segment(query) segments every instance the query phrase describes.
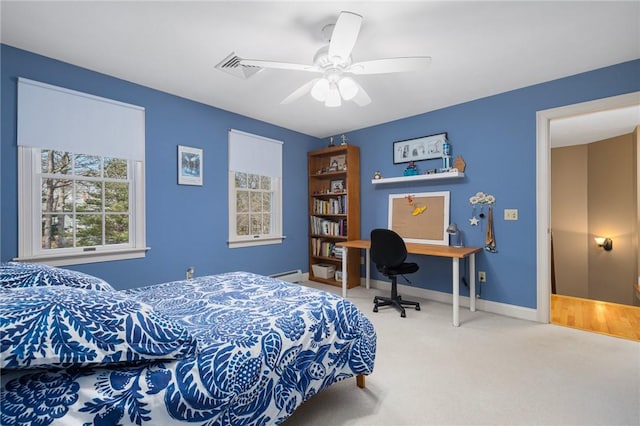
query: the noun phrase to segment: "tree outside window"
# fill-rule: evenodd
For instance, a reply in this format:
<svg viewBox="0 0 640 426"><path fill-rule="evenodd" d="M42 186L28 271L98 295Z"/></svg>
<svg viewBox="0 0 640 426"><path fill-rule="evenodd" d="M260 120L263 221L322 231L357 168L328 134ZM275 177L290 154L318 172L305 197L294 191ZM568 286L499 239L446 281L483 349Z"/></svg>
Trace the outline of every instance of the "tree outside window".
<svg viewBox="0 0 640 426"><path fill-rule="evenodd" d="M129 204L131 187L127 160L43 149L40 154L41 162L40 178L41 186L41 249L46 250L81 247L104 246L119 244L128 244L130 240L130 211Z"/></svg>

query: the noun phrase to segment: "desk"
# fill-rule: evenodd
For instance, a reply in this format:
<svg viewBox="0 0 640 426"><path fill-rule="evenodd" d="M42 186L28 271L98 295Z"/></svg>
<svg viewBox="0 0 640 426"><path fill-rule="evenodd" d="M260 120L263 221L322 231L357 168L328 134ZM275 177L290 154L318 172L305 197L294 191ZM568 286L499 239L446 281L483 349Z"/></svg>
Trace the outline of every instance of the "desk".
<svg viewBox="0 0 640 426"><path fill-rule="evenodd" d="M413 243L406 243L407 252L410 254L416 254L430 256L447 257L452 259L452 268L453 276L452 281L453 303L453 326L459 326L459 285L460 281L459 264L459 259L469 257L470 295L470 311L474 312L476 310L475 289L475 253L479 252L483 249L479 247L454 247L441 245L437 245ZM337 243L336 246L343 247L344 250L342 258L342 296L347 298L347 284L346 279L347 257L350 248L362 250L366 250L366 261L365 263L366 275L365 281L367 290L370 286L370 240L353 240L344 242Z"/></svg>

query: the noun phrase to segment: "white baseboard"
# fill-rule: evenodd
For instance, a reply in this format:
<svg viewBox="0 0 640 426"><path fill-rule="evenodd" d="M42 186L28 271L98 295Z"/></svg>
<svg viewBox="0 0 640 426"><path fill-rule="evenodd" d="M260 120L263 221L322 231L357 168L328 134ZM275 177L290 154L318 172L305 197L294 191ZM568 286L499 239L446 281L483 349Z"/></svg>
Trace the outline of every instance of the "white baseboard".
<svg viewBox="0 0 640 426"><path fill-rule="evenodd" d="M292 270L271 275L270 277L279 279L283 281L286 281L294 283L298 283L305 279L301 269Z"/></svg>
<svg viewBox="0 0 640 426"><path fill-rule="evenodd" d="M535 309L480 299L476 299L476 309L483 311L511 317L531 321L537 321L537 310ZM453 295L449 293L426 289L400 284L398 284L398 289L403 295L425 299L453 305ZM372 288L389 291L390 286L390 282L371 279L370 284ZM469 308L469 297L465 296L460 296L460 306ZM302 274L303 281L308 281L310 273L306 272ZM361 278L361 286L365 288L365 278Z"/></svg>
<svg viewBox="0 0 640 426"><path fill-rule="evenodd" d="M535 309L480 299L476 299L476 309L488 312L520 319L533 321L537 321L537 310ZM398 291L404 295L426 299L449 304L453 304L453 294L420 288L406 285L398 284ZM389 282L370 279L371 288L387 290L391 287ZM469 297L460 295L460 306L469 308ZM360 285L365 286L365 281L363 278Z"/></svg>

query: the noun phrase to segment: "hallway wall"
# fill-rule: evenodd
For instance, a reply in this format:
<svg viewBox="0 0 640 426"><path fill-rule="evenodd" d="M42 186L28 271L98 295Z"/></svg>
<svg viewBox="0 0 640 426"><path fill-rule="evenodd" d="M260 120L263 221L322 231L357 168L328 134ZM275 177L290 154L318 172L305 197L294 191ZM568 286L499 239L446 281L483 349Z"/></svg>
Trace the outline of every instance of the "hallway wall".
<svg viewBox="0 0 640 426"><path fill-rule="evenodd" d="M557 293L565 295L585 298L589 298L588 289L588 235L586 231L588 227L587 205L588 201L587 180L588 176L587 169L588 148L585 144L551 149L551 173L552 179L551 202L551 217L555 262L555 272Z"/></svg>
<svg viewBox="0 0 640 426"><path fill-rule="evenodd" d="M552 149L552 224L554 243L557 293L561 294L632 305L635 301L632 284L636 282L637 272L636 155L633 133L589 144ZM613 250L606 251L596 245L594 238L600 236L613 238Z"/></svg>

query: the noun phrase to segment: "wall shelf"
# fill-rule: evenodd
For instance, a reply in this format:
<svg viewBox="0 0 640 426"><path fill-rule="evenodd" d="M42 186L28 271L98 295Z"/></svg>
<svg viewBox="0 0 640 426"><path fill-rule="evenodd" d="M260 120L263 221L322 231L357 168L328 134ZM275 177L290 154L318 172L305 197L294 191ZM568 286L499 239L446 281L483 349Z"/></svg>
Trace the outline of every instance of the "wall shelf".
<svg viewBox="0 0 640 426"><path fill-rule="evenodd" d="M431 174L424 174L408 176L404 176L388 178L374 179L370 180L372 184L384 184L393 183L412 182L417 181L436 180L447 179L464 178L464 173L457 171L450 171L448 172L437 173Z"/></svg>

